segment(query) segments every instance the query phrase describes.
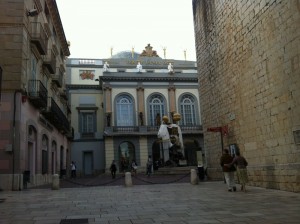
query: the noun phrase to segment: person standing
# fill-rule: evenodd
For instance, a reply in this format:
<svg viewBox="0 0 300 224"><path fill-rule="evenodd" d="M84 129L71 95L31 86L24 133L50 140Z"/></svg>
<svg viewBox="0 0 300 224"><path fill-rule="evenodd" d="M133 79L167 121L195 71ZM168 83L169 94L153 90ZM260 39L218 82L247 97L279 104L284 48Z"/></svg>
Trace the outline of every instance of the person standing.
<svg viewBox="0 0 300 224"><path fill-rule="evenodd" d="M233 192L231 191L236 191L236 189L234 177L234 171L236 170L234 166L229 167L224 164L229 164L233 161L233 157L229 154L229 150L228 149L224 149L223 152L223 154L220 159L220 164L222 168L222 170L224 174L225 179L228 189L228 191Z"/></svg>
<svg viewBox="0 0 300 224"><path fill-rule="evenodd" d="M71 164L71 178L76 178L76 165L74 161L72 161Z"/></svg>
<svg viewBox="0 0 300 224"><path fill-rule="evenodd" d="M126 170L127 166L126 168L126 162L125 157L122 156L121 158L121 162L120 163L121 169L120 169L123 174L124 177L125 175Z"/></svg>
<svg viewBox="0 0 300 224"><path fill-rule="evenodd" d="M146 164L147 168L147 172L146 173L149 178L152 172L152 167L153 163L151 155L148 156L147 165Z"/></svg>
<svg viewBox="0 0 300 224"><path fill-rule="evenodd" d="M248 183L248 178L247 169L248 163L246 159L242 156L241 156L239 151L237 151L236 154L235 158L233 160L230 164L225 164L226 166L231 167L234 165L236 165L237 169L237 173L239 180L240 185L241 183L241 191L247 192L246 191L246 183Z"/></svg>
<svg viewBox="0 0 300 224"><path fill-rule="evenodd" d="M131 171L135 176L137 173L137 164L135 160L132 160L131 167Z"/></svg>
<svg viewBox="0 0 300 224"><path fill-rule="evenodd" d="M115 162L115 160L113 160L110 167L111 174L113 179L116 177L116 172L117 168Z"/></svg>

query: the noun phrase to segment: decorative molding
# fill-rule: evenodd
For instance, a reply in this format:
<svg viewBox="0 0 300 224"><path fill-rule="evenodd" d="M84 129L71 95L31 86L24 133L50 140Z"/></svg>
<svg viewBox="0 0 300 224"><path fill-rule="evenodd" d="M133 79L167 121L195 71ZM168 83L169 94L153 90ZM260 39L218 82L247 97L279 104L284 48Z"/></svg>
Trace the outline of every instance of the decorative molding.
<svg viewBox="0 0 300 224"><path fill-rule="evenodd" d="M103 76L101 77L102 81L110 82L108 81L141 81L143 82L148 81L167 82L198 82L198 78L196 76L195 78L191 77L152 77L135 77L113 76Z"/></svg>
<svg viewBox="0 0 300 224"><path fill-rule="evenodd" d="M80 76L82 80L88 79L93 80L94 80L95 74L94 75L95 71L93 70L83 70L81 71L80 72Z"/></svg>

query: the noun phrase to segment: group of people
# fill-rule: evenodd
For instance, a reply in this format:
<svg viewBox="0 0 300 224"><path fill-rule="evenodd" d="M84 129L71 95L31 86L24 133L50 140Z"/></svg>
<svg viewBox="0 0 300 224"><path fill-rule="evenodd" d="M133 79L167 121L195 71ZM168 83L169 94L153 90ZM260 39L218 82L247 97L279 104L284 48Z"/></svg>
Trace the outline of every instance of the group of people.
<svg viewBox="0 0 300 224"><path fill-rule="evenodd" d="M110 67L110 66L106 60L105 63L103 65L103 70L104 72L108 72ZM172 65L171 61L168 65L168 72L170 73L174 73L173 63ZM141 63L139 61L136 67L137 71L138 72L142 72L143 67Z"/></svg>
<svg viewBox="0 0 300 224"><path fill-rule="evenodd" d="M246 184L248 180L247 168L248 164L247 160L240 153L238 149L235 153L235 157L230 156L228 149L224 149L223 154L220 159L220 163L224 176L225 181L229 192L236 191L236 185L234 177L234 172L237 172L238 181L241 186L241 191L246 192ZM146 165L146 175L149 177L153 172L153 163L151 155L149 155ZM128 164L123 156L120 163L120 170L125 176L125 173L128 169ZM116 176L117 166L115 160L113 160L110 166L111 175L112 175L113 180ZM136 175L137 173L138 166L135 160L132 160L130 167L130 170L133 175ZM71 167L71 178L76 178L76 165L73 160L70 165Z"/></svg>
<svg viewBox="0 0 300 224"><path fill-rule="evenodd" d="M234 176L234 172L237 171L238 180L241 185L241 191L247 192L246 191L246 184L248 181L247 169L248 163L246 159L240 154L239 150L235 152L235 157L233 157L229 154L229 150L224 148L223 153L223 154L220 159L220 163L228 189L229 192L236 191L236 186Z"/></svg>
<svg viewBox="0 0 300 224"><path fill-rule="evenodd" d="M128 165L125 159L125 158L122 157L120 165L120 172L123 173L123 177L124 176L126 171L128 170ZM115 160L113 160L110 166L110 169L113 180L116 176L117 166ZM130 167L130 170L133 175L136 175L137 173L138 166L135 160L132 160Z"/></svg>

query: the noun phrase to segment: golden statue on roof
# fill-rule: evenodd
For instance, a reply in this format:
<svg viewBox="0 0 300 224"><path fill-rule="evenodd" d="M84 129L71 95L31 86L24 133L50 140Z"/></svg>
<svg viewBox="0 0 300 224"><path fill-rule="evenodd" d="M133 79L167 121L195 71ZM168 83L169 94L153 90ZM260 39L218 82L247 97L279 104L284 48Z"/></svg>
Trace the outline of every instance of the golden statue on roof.
<svg viewBox="0 0 300 224"><path fill-rule="evenodd" d="M157 53L157 52L152 50L153 47L149 44L148 44L140 55L142 57L159 57Z"/></svg>

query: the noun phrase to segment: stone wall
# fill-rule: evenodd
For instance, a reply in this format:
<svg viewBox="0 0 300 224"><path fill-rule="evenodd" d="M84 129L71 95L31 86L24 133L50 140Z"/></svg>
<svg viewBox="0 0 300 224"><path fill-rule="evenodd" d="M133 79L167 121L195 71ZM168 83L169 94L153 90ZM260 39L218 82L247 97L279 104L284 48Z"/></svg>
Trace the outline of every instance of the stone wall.
<svg viewBox="0 0 300 224"><path fill-rule="evenodd" d="M224 147L234 143L238 145L242 154L246 157L249 163L248 171L251 185L290 191L300 192L300 68L300 0L238 0L193 0L193 7L200 92L201 112L204 130L210 127L229 125L229 134L224 137ZM218 160L221 154L221 142L220 133L205 132L204 137L209 176L213 179L223 178Z"/></svg>

